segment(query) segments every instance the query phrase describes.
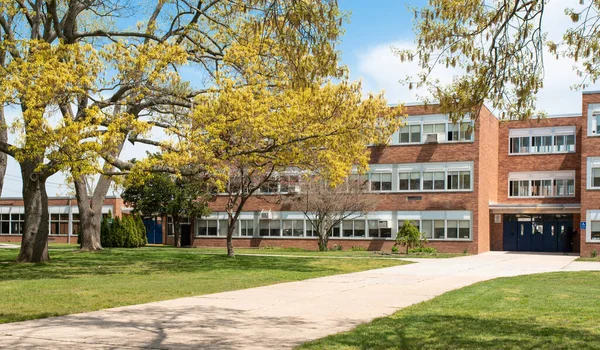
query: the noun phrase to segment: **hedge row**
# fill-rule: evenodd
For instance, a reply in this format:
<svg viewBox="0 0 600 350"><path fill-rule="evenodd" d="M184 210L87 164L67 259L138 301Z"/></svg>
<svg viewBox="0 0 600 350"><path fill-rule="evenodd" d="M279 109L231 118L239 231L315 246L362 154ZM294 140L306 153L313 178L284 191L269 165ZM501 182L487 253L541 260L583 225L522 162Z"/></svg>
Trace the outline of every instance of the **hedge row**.
<svg viewBox="0 0 600 350"><path fill-rule="evenodd" d="M101 243L103 247L126 248L132 248L145 246L147 243L146 229L140 216L136 215L127 215L120 218L103 218L101 225Z"/></svg>

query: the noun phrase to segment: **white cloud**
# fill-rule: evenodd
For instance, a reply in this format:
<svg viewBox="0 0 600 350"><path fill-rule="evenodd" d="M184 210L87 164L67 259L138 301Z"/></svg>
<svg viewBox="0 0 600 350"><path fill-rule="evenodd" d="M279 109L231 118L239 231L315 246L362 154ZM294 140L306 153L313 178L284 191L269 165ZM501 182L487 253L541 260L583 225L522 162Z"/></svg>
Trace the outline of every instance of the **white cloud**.
<svg viewBox="0 0 600 350"><path fill-rule="evenodd" d="M389 103L405 102L417 102L420 98L428 95L426 90L411 90L405 85L401 83L408 76L414 76L419 71L416 62L402 62L392 52L391 48L396 47L402 49L413 49L417 46L412 42L412 38L407 38L398 41L378 44L357 55L357 65L352 73L353 77L363 79L363 90L376 92L385 90ZM581 81L573 69L574 64L571 60L564 58L557 59L548 52L544 55L545 72L544 87L538 94L538 109L545 111L550 114L581 113L581 91L572 90L571 87ZM558 2L550 2L546 5L545 14L545 28L548 28L548 38L555 41L560 41L565 30L573 25L564 14L564 3ZM452 69L438 68L432 75L443 83L451 82L453 76L461 72ZM586 90L600 90L600 83L589 86Z"/></svg>

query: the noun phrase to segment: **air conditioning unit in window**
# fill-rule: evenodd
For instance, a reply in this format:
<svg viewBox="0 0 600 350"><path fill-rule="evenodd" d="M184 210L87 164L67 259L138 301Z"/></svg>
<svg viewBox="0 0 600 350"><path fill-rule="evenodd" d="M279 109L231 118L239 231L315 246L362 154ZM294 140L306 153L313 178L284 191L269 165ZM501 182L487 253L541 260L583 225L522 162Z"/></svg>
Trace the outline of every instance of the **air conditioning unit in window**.
<svg viewBox="0 0 600 350"><path fill-rule="evenodd" d="M378 228L388 228L388 221L383 220L379 220L378 223Z"/></svg>
<svg viewBox="0 0 600 350"><path fill-rule="evenodd" d="M272 213L269 209L269 211L264 211L264 210L260 212L260 219L263 220L268 220L272 219Z"/></svg>
<svg viewBox="0 0 600 350"><path fill-rule="evenodd" d="M425 143L432 144L437 144L439 141L439 134L435 133L431 133L433 134L426 134Z"/></svg>
<svg viewBox="0 0 600 350"><path fill-rule="evenodd" d="M290 187L289 185L288 193L300 193L300 186L296 185L291 185Z"/></svg>

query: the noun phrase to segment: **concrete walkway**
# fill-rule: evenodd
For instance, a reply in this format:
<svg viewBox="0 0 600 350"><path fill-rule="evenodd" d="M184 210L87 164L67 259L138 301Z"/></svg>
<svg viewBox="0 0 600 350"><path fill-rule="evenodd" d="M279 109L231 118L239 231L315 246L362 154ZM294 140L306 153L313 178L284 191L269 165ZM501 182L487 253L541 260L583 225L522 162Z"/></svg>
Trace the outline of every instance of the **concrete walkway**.
<svg viewBox="0 0 600 350"><path fill-rule="evenodd" d="M415 259L418 263L414 264L236 291L152 303L59 317L0 325L0 348L63 349L81 348L98 349L148 348L153 349L274 349L290 348L303 342L346 330L377 317L388 315L401 308L430 299L443 293L481 281L499 277L558 271L600 270L600 263L574 262L575 256L491 252L483 254L450 259Z"/></svg>

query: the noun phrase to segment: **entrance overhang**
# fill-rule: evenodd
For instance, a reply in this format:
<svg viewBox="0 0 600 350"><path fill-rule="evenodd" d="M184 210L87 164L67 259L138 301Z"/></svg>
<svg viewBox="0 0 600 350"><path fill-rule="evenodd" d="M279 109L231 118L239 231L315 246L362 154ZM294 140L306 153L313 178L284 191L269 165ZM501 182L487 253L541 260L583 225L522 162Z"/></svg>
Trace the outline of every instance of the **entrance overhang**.
<svg viewBox="0 0 600 350"><path fill-rule="evenodd" d="M513 204L493 203L489 203L490 213L497 214L572 214L579 214L581 210L581 204Z"/></svg>

